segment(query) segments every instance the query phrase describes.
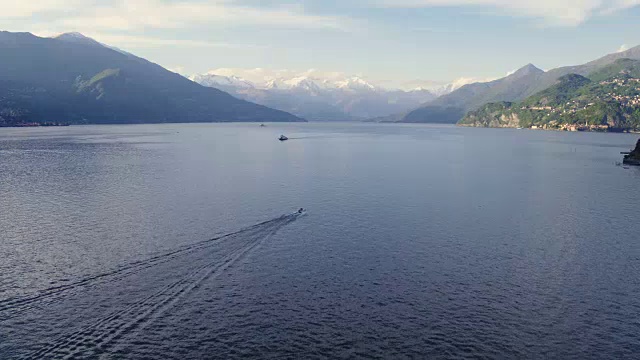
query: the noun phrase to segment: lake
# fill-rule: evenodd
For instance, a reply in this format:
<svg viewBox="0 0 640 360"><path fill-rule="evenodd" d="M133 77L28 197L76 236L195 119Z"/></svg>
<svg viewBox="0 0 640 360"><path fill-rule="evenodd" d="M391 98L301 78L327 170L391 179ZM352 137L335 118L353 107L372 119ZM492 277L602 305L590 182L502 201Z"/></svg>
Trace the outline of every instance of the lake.
<svg viewBox="0 0 640 360"><path fill-rule="evenodd" d="M421 125L308 123L304 124L201 124L0 129L0 358L112 357L159 358L634 358L640 351L640 169L615 165L636 142L639 135L466 128ZM289 136L289 142L276 141L280 133ZM293 213L304 206L306 214Z"/></svg>

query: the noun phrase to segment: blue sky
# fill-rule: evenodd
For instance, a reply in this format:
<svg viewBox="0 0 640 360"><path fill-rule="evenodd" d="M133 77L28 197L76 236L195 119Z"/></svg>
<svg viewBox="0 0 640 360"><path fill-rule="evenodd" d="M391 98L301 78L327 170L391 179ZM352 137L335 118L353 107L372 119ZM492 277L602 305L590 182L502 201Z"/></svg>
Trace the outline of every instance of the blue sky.
<svg viewBox="0 0 640 360"><path fill-rule="evenodd" d="M184 74L199 73L218 68L250 68L333 71L359 75L379 83L400 84L436 82L443 83L459 78L489 79L499 77L530 62L543 69L581 63L618 50L623 45L630 47L640 44L640 0L306 0L300 1L254 0L44 0L23 2L0 0L2 28L11 31L30 31L42 36L71 31L78 31L99 41L122 48Z"/></svg>

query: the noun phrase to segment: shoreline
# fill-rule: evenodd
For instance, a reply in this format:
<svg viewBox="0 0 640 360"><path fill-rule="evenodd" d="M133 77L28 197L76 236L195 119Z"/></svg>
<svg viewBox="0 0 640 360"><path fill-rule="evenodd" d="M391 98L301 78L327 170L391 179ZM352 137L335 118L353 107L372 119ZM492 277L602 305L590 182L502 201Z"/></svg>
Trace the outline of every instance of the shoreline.
<svg viewBox="0 0 640 360"><path fill-rule="evenodd" d="M154 125L171 124L175 125L186 124L263 124L296 124L309 123L309 121L218 121L214 122L156 122L134 123L91 123L75 124L71 123L67 124L39 124L35 123L25 124L0 125L0 129L5 128L32 128L53 127L86 126L116 126L139 125Z"/></svg>
<svg viewBox="0 0 640 360"><path fill-rule="evenodd" d="M630 129L611 130L607 129L605 130L601 128L595 129L582 129L572 130L548 128L536 128L528 127L520 128L508 126L495 127L487 126L479 126L467 124L454 124L460 127L475 128L498 129L530 130L533 131L552 131L559 132L578 133L582 132L587 133L606 133L629 134L640 134L640 130Z"/></svg>
<svg viewBox="0 0 640 360"><path fill-rule="evenodd" d="M64 127L69 126L72 124L62 123L21 123L23 124L2 125L0 125L0 128L26 128L45 127Z"/></svg>

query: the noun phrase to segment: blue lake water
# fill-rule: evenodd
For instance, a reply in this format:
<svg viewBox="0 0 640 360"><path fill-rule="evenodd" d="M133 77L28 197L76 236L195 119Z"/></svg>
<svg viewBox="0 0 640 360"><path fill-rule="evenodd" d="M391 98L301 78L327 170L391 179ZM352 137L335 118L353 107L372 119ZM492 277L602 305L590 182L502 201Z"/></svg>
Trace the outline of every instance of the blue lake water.
<svg viewBox="0 0 640 360"><path fill-rule="evenodd" d="M0 358L100 357L159 358L635 358L640 351L640 169L615 166L637 140L637 135L456 128L448 125L314 124L228 124L64 127L60 128L0 129ZM309 210L303 215L291 214L302 206ZM280 133L291 137L287 142L276 141Z"/></svg>

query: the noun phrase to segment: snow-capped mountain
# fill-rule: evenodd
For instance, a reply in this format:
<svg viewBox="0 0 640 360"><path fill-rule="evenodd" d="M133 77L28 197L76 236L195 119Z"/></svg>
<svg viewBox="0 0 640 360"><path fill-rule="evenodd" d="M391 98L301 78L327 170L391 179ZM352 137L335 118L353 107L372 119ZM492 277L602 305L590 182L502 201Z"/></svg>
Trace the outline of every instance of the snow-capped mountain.
<svg viewBox="0 0 640 360"><path fill-rule="evenodd" d="M217 88L220 87L235 89L250 89L255 88L255 85L249 81L243 79L235 76L222 76L214 74L205 74L203 75L197 75L192 77L191 80L200 84L204 86Z"/></svg>
<svg viewBox="0 0 640 360"><path fill-rule="evenodd" d="M370 91L383 90L377 88L373 85L362 79L358 77L352 77L336 82L335 84L338 88L347 90L356 91Z"/></svg>
<svg viewBox="0 0 640 360"><path fill-rule="evenodd" d="M413 89L413 91L417 91L426 90L431 92L437 97L443 96L448 94L466 85L478 82L486 82L494 79L482 79L462 77L446 84L433 83L429 85L425 85L419 86Z"/></svg>
<svg viewBox="0 0 640 360"><path fill-rule="evenodd" d="M430 91L425 89L409 91L382 88L356 76L333 76L329 78L323 78L307 73L276 77L266 77L261 81L250 81L234 75L229 75L228 71L224 71L225 75L213 71L206 74L192 76L191 80L205 86L214 87L230 93L234 96L270 107L290 112L309 120L324 121L359 120L390 115L415 109L424 103L437 97Z"/></svg>
<svg viewBox="0 0 640 360"><path fill-rule="evenodd" d="M281 86L281 89L287 89L292 90L305 91L311 93L318 93L329 88L325 86L325 84L315 79L313 79L308 77L302 76L287 80L281 82L285 86Z"/></svg>
<svg viewBox="0 0 640 360"><path fill-rule="evenodd" d="M288 89L288 85L284 84L284 82L280 80L276 79L272 79L265 83L264 88L265 89L278 90L283 89L281 90Z"/></svg>

